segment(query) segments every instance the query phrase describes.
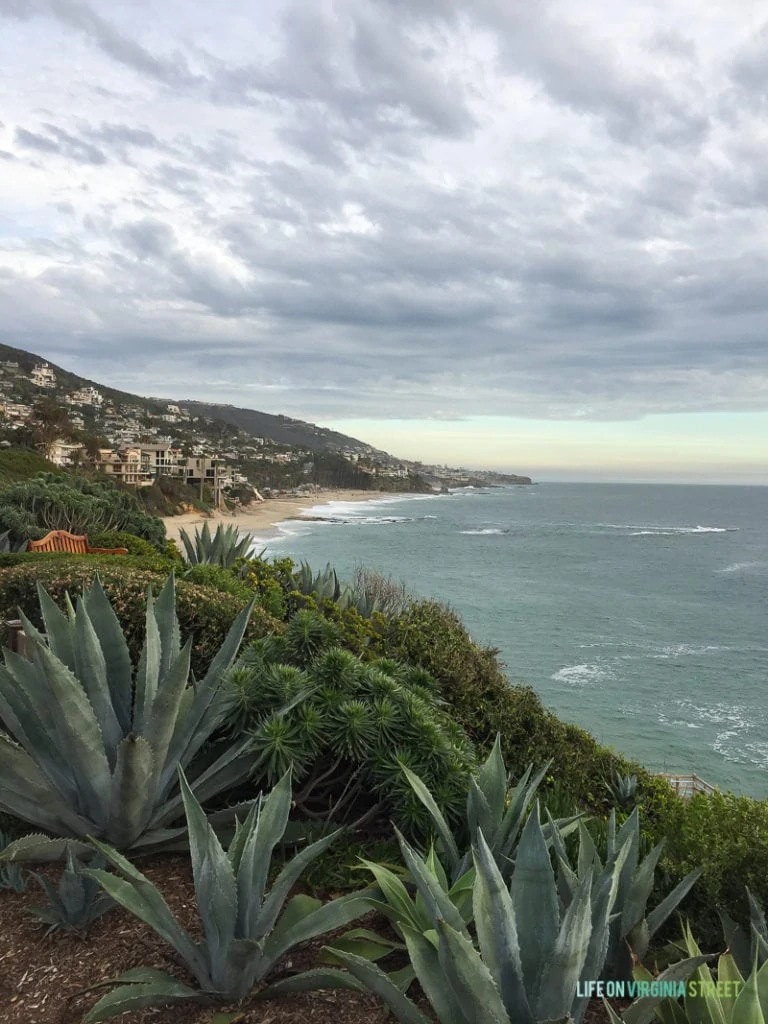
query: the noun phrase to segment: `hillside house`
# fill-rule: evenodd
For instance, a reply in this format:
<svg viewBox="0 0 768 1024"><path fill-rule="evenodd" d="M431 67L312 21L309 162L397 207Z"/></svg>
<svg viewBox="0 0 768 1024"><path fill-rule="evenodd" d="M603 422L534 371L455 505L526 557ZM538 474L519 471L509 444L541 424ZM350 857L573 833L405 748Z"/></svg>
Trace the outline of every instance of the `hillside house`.
<svg viewBox="0 0 768 1024"><path fill-rule="evenodd" d="M68 404L75 405L83 405L95 407L101 407L104 401L103 394L94 387L89 385L78 389L69 394L65 400Z"/></svg>
<svg viewBox="0 0 768 1024"><path fill-rule="evenodd" d="M82 460L85 455L85 450L83 445L79 443L71 443L59 438L50 448L47 453L48 460L57 466L62 467L75 465Z"/></svg>
<svg viewBox="0 0 768 1024"><path fill-rule="evenodd" d="M44 362L36 365L30 373L30 379L32 383L41 388L52 389L56 387L57 383L57 377L47 362Z"/></svg>
<svg viewBox="0 0 768 1024"><path fill-rule="evenodd" d="M141 486L151 484L153 478L146 470L142 457L141 448L124 448L122 449L100 449L95 468L119 482L132 486Z"/></svg>

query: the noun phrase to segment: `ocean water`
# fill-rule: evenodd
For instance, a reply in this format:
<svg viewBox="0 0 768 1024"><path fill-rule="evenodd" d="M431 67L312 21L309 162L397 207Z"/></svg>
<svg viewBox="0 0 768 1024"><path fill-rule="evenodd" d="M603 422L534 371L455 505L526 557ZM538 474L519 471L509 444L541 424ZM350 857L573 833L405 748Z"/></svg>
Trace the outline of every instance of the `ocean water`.
<svg viewBox="0 0 768 1024"><path fill-rule="evenodd" d="M413 593L446 601L459 612L477 642L497 647L511 680L532 685L545 703L561 717L587 729L601 741L659 771L694 772L718 787L768 798L768 488L591 484L543 484L530 486L460 490L447 495L388 497L362 503L330 503L306 511L324 522L288 522L257 543L270 555L287 555L320 568L330 561L344 579L361 563L405 581Z"/></svg>

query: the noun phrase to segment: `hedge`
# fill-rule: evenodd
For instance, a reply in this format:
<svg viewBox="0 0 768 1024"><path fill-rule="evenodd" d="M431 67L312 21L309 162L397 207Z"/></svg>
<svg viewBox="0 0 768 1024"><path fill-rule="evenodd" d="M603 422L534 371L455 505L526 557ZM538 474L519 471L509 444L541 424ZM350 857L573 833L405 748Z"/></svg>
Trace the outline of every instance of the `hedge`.
<svg viewBox="0 0 768 1024"><path fill-rule="evenodd" d="M0 614L4 620L16 617L20 607L36 626L42 626L36 587L39 582L57 602L62 603L66 592L74 598L91 582L97 572L123 627L134 662L138 657L143 644L147 588L151 585L156 595L169 573L133 556L110 556L24 555L19 563L0 568ZM198 677L203 674L218 650L232 622L248 601L242 598L177 578L177 613L183 638L193 636L192 669ZM257 605L251 616L245 641L256 639L284 627ZM3 562L20 556L1 556L0 566Z"/></svg>

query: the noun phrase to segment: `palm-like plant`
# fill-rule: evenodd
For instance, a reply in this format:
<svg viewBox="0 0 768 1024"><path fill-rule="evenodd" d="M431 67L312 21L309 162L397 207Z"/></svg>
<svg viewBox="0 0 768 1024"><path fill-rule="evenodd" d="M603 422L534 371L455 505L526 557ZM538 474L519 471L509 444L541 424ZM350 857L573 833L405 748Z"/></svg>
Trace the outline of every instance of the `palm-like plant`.
<svg viewBox="0 0 768 1024"><path fill-rule="evenodd" d="M465 735L446 713L433 691L424 686L424 674L392 661L362 662L351 653L332 646L334 628L319 615L303 612L294 616L283 636L261 640L248 648L228 679L237 695L229 722L234 735L250 734L254 775L272 784L290 767L295 781L294 800L299 811L311 820L358 824L386 811L407 832L423 830L428 822L427 812L412 791L406 775L406 766L427 779L449 818L457 809L465 794L468 776L475 764L473 750Z"/></svg>
<svg viewBox="0 0 768 1024"><path fill-rule="evenodd" d="M196 943L179 923L155 886L120 854L104 844L94 843L117 870L119 877L101 870L87 870L119 904L140 918L170 943L199 986L198 990L158 971L139 968L114 979L119 986L104 996L84 1018L84 1024L93 1024L132 1009L163 1003L208 1000L228 1002L243 999L255 984L261 982L287 952L298 944L342 926L367 911L366 892L348 894L326 904L306 895L296 895L285 905L290 892L303 870L335 840L337 831L303 849L284 865L268 891L267 886L273 852L284 836L291 804L290 774L285 775L267 798L257 800L243 824L238 823L233 841L226 853L180 770L180 783L188 827L197 905L203 925L204 938ZM300 976L283 985L303 987Z"/></svg>
<svg viewBox="0 0 768 1024"><path fill-rule="evenodd" d="M7 846L0 858L54 859L62 856L68 840L84 840L92 834L122 849L144 850L181 839L185 829L171 827L183 810L177 787L177 767L187 767L226 714L230 700L221 682L239 649L252 608L248 607L237 617L203 680L190 679L191 638L182 648L175 610L175 584L171 575L155 602L150 591L147 599L146 637L138 665L134 673L122 628L97 578L73 607L68 599L66 613L60 610L41 586L38 590L47 639L22 615L31 661L5 650L5 667L0 669L0 719L10 735L0 734L0 809L38 826L50 836L26 836ZM191 785L201 799L209 799L244 778L249 770L248 740L242 739L194 777ZM232 811L222 813L222 820L235 816Z"/></svg>
<svg viewBox="0 0 768 1024"><path fill-rule="evenodd" d="M231 569L238 559L246 556L254 540L249 534L240 535L238 528L232 524L225 526L220 523L212 536L207 521L200 530L196 530L192 539L184 529L180 529L180 538L184 546L187 560L191 565L204 564L211 564Z"/></svg>

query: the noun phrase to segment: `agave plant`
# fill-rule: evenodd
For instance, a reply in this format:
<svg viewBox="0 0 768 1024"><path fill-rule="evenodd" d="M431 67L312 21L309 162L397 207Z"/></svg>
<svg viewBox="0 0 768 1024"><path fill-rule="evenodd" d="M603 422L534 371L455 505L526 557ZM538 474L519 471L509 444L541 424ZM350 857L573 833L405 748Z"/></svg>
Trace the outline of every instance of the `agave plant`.
<svg viewBox="0 0 768 1024"><path fill-rule="evenodd" d="M138 968L114 980L119 986L103 997L84 1018L84 1024L94 1024L129 1010L157 1004L205 999L230 1002L244 998L255 984L261 982L287 952L298 944L346 924L367 911L366 892L348 894L326 904L306 895L296 895L286 904L287 897L303 870L329 846L339 833L334 832L300 851L282 868L268 891L267 886L273 852L284 836L291 804L290 774L285 775L267 798L257 800L242 825L238 821L234 838L226 853L179 769L181 791L188 825L196 899L205 937L195 942L174 916L158 890L117 851L95 840L95 844L121 875L119 877L98 869L86 871L121 905L149 925L171 945L200 988L195 989L159 971ZM300 975L293 981L300 987L304 984Z"/></svg>
<svg viewBox="0 0 768 1024"><path fill-rule="evenodd" d="M628 811L634 807L637 799L637 790L638 780L635 774L622 775L617 771L615 774L613 782L606 782L606 787L616 806L621 810Z"/></svg>
<svg viewBox="0 0 768 1024"><path fill-rule="evenodd" d="M473 855L475 876L471 895L477 949L461 916L421 857L401 841L403 853L431 924L429 932L404 921L401 927L413 970L440 1024L473 1024L479 1020L502 1024L521 1024L568 1019L581 1024L587 1001L578 995L580 983L600 976L607 946L608 929L620 876L627 854L626 844L617 854L610 867L596 881L590 868L565 907L561 906L546 837L541 825L537 805L525 824L509 886L502 875L480 829ZM403 1024L427 1024L427 1019L390 976L365 958L326 946L325 954L347 968L348 973L323 968L310 973L305 984L368 989L378 994ZM279 982L271 988L275 994L283 990Z"/></svg>
<svg viewBox="0 0 768 1024"><path fill-rule="evenodd" d="M150 591L147 600L145 644L134 674L122 628L97 578L73 607L68 598L66 614L60 610L41 586L38 590L47 641L22 614L31 661L5 650L5 667L0 669L0 719L10 735L0 734L0 809L35 825L57 839L29 835L13 843L0 855L0 859L58 859L65 852L67 840L84 840L92 834L121 849L143 850L183 838L185 829L170 827L183 813L176 772L178 765L186 768L225 715L230 701L221 683L238 650L252 609L248 607L237 617L203 680L190 679L190 639L182 648L175 610L175 583L171 575L155 602ZM248 740L242 738L196 776L190 785L203 801L243 779L249 771ZM234 811L222 813L222 820L234 818Z"/></svg>
<svg viewBox="0 0 768 1024"><path fill-rule="evenodd" d="M27 878L20 865L16 863L10 863L4 864L0 863L0 891L7 890L11 890L17 892L24 892L27 884ZM0 830L0 856L10 843L10 839Z"/></svg>
<svg viewBox="0 0 768 1024"><path fill-rule="evenodd" d="M30 913L49 925L46 936L58 928L83 934L90 924L109 910L115 902L107 895L96 880L84 874L82 865L69 849L65 868L57 887L48 879L33 871L34 876L48 897L48 906L30 908ZM91 861L91 867L104 866L103 857Z"/></svg>
<svg viewBox="0 0 768 1024"><path fill-rule="evenodd" d="M181 529L179 535L185 549L187 560L191 565L204 564L211 564L231 569L238 559L246 556L254 540L249 534L240 535L238 528L231 524L226 527L220 523L212 537L207 521L201 531L195 530L194 538L190 538L185 530Z"/></svg>
<svg viewBox="0 0 768 1024"><path fill-rule="evenodd" d="M539 786L549 766L549 762L532 777L533 765L529 767L514 788L509 789L509 776L503 760L500 737L498 735L492 749L476 777L470 777L466 805L466 812L460 828L451 829L429 788L417 774L405 767L403 771L415 794L428 811L436 834L439 854L446 864L453 882L465 875L472 865L472 849L480 829L503 877L509 881L514 863L513 855ZM564 837L577 829L580 814L544 825L545 834L550 838L553 826Z"/></svg>
<svg viewBox="0 0 768 1024"><path fill-rule="evenodd" d="M335 569L328 563L324 569L315 573L307 562L302 561L299 568L294 574L296 589L305 596L313 596L319 601L325 599L337 601L342 591L342 587Z"/></svg>
<svg viewBox="0 0 768 1024"><path fill-rule="evenodd" d="M716 980L707 963L715 958L702 954L689 928L686 924L681 948L687 955L686 960L674 965L657 978L640 965L634 971L636 981L652 983L664 980L685 980L691 983L682 986L683 994L682 1002L655 994L639 999L625 1010L620 1018L606 1002L606 1007L612 1024L646 1024L654 1017L663 1024L764 1024L768 1017L768 961L759 967L754 963L746 973L741 971L730 953L723 954L718 958ZM656 985L656 993L664 993L664 986Z"/></svg>
<svg viewBox="0 0 768 1024"><path fill-rule="evenodd" d="M26 539L19 541L15 541L11 539L11 529L0 533L0 553L24 552L27 548L28 542Z"/></svg>
<svg viewBox="0 0 768 1024"><path fill-rule="evenodd" d="M605 978L631 980L633 956L641 959L645 956L651 939L676 908L701 875L701 869L696 869L685 876L661 903L646 915L646 907L654 886L655 869L663 849L663 841L656 845L643 860L640 855L640 830L639 813L636 807L617 832L615 811L611 812L608 823L605 866L612 864L619 849L627 849L624 867L619 877L615 903L616 915L611 925L605 968ZM552 837L559 861L561 892L573 892L587 874L595 875L605 868L593 841L583 823L579 823L580 837L578 860L575 869L570 863L564 845L557 834Z"/></svg>
<svg viewBox="0 0 768 1024"><path fill-rule="evenodd" d="M750 913L750 927L748 935L725 911L719 911L726 942L740 972L747 976L755 963L759 968L768 961L768 927L764 911L747 886L746 890Z"/></svg>

